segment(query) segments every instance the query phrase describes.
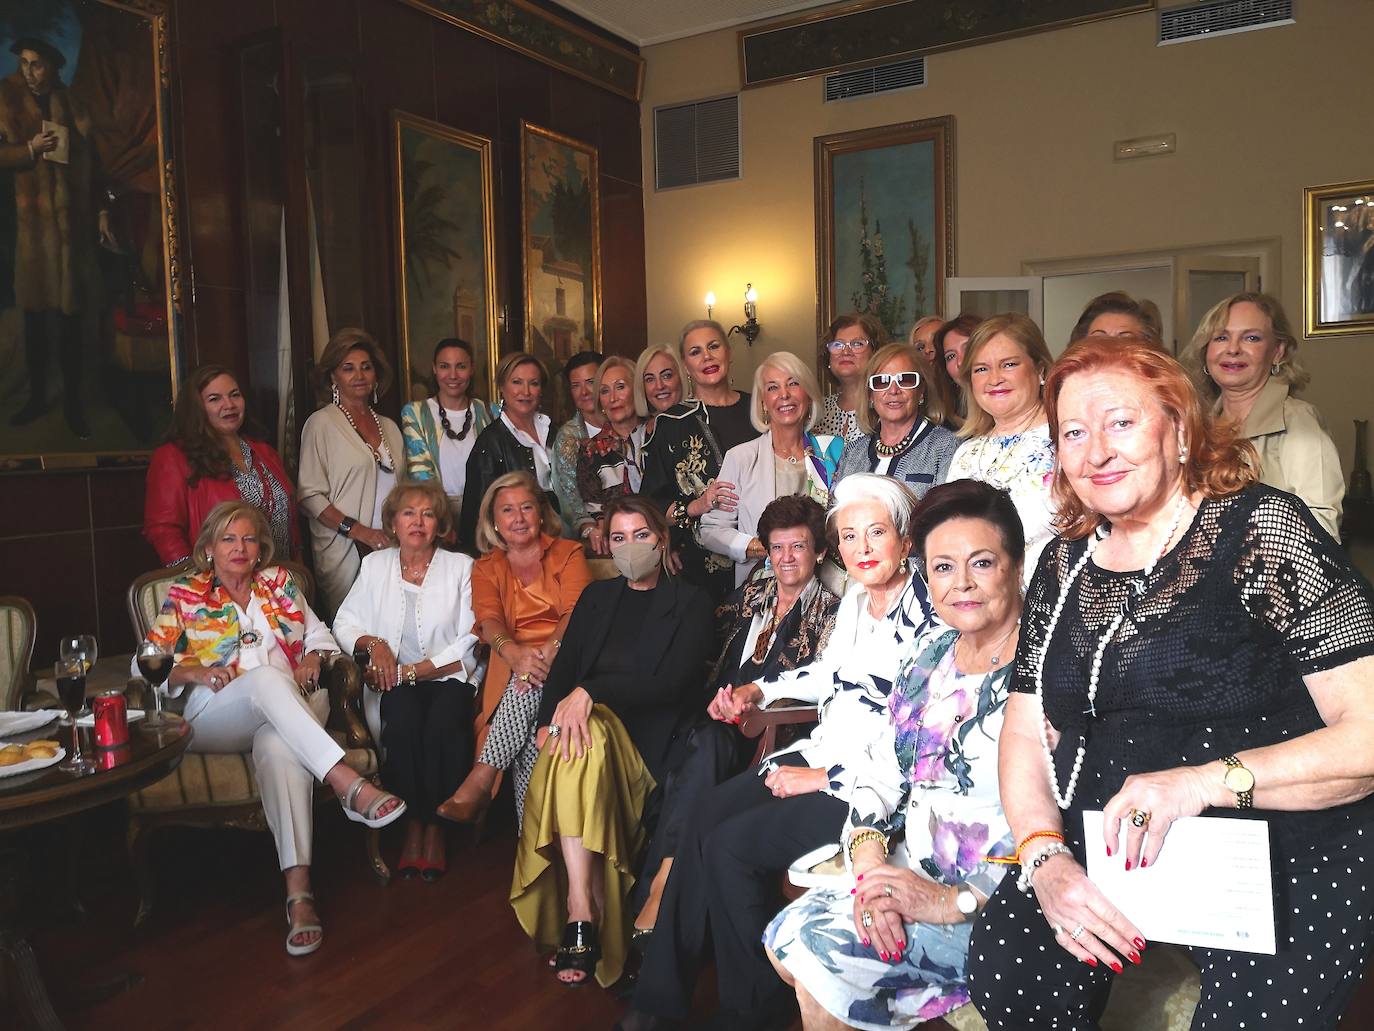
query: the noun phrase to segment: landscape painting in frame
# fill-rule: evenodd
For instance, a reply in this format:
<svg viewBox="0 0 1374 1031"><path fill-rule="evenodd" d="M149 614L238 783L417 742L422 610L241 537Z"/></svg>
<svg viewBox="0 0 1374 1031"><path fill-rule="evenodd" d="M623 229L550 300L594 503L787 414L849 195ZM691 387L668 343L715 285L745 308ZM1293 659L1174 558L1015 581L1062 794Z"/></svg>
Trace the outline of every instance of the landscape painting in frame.
<svg viewBox="0 0 1374 1031"><path fill-rule="evenodd" d="M876 315L893 339L906 340L914 321L925 315L940 313L944 279L953 273L954 131L952 116L819 137L815 141L819 318L819 333L838 315L853 311Z"/></svg>
<svg viewBox="0 0 1374 1031"><path fill-rule="evenodd" d="M542 358L557 384L562 380L556 375L572 354L589 349L600 350L601 328L599 185L597 151L593 146L522 121L522 199L526 350ZM546 386L546 409L561 414L567 405L561 395L555 399Z"/></svg>
<svg viewBox="0 0 1374 1031"><path fill-rule="evenodd" d="M491 140L397 111L393 115L396 171L402 392L406 400L424 399L435 392L432 374L434 350L438 340L457 337L473 345L474 363L471 392L492 399L490 379L497 359L498 339L496 305Z"/></svg>
<svg viewBox="0 0 1374 1031"><path fill-rule="evenodd" d="M0 6L0 470L24 470L119 464L143 460L166 432L178 375L179 300L174 165L170 143L166 18L162 6L146 0L124 4L95 0L31 0Z"/></svg>

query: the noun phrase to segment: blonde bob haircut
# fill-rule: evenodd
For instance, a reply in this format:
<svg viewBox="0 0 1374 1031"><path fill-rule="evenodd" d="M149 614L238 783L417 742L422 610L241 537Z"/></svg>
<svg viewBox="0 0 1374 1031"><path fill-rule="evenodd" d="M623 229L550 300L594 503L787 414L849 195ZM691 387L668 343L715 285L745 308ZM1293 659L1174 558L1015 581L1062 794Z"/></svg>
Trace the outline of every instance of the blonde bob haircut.
<svg viewBox="0 0 1374 1031"><path fill-rule="evenodd" d="M387 393L392 381L392 369L375 337L362 328L348 327L339 330L331 337L318 361L316 372L323 397L329 397L333 372L343 363L349 353L355 350L361 350L367 354L374 368L376 376L376 391L379 395Z"/></svg>
<svg viewBox="0 0 1374 1031"><path fill-rule="evenodd" d="M920 375L919 396L919 415L937 425L943 424L946 416L941 392L936 384L930 364L918 347L908 343L894 342L881 347L870 359L864 371L865 401L856 410L857 423L864 434L871 435L877 432L879 422L873 404L873 391L867 386L869 378L882 371L885 366L898 359L904 360Z"/></svg>
<svg viewBox="0 0 1374 1031"><path fill-rule="evenodd" d="M593 385L594 392L597 399L598 410L604 411L600 404L600 395L602 384L612 370L618 368L624 370L634 400L633 407L638 411L638 397L634 390L636 377L636 365L629 358L619 355L612 355L605 358L598 368Z"/></svg>
<svg viewBox="0 0 1374 1031"><path fill-rule="evenodd" d="M530 493L540 508L541 531L551 537L558 537L561 533L561 522L546 495L531 473L522 470L503 474L491 483L484 494L479 507L475 535L475 542L481 554L486 555L497 549L506 551L506 544L495 527L494 512L497 497L502 490L521 489Z"/></svg>
<svg viewBox="0 0 1374 1031"><path fill-rule="evenodd" d="M524 364L531 364L537 368L540 376L541 389L549 385L549 375L548 370L543 361L535 355L522 351L515 351L504 356L498 364L495 376L495 382L499 390L503 389L508 379L517 367Z"/></svg>
<svg viewBox="0 0 1374 1031"><path fill-rule="evenodd" d="M929 325L942 326L944 321L940 316L928 315L917 320L909 333L907 342L913 346L917 346L917 337L923 328Z"/></svg>
<svg viewBox="0 0 1374 1031"><path fill-rule="evenodd" d="M1207 350L1211 340L1227 326L1230 309L1236 304L1249 303L1258 307L1270 319L1272 339L1284 345L1284 354L1272 376L1286 383L1293 394L1299 394L1310 382L1310 375L1298 358L1298 341L1280 301L1271 295L1253 292L1245 292L1230 296L1211 308L1203 317L1192 339L1181 358L1184 366L1188 368L1204 397L1215 400L1221 390L1211 378L1207 368Z"/></svg>
<svg viewBox="0 0 1374 1031"><path fill-rule="evenodd" d="M752 393L750 409L751 423L759 433L769 431L769 421L763 395L763 380L766 370L773 369L796 381L807 395L810 403L803 430L810 432L819 414L821 393L815 374L800 358L788 351L777 351L764 358L755 371L752 384Z"/></svg>
<svg viewBox="0 0 1374 1031"><path fill-rule="evenodd" d="M398 513L405 507L404 502L410 496L420 496L434 512L437 520L435 539L447 536L452 531L452 516L447 496L437 480L402 479L395 484L384 500L381 512L382 530L394 544L398 539L394 529L394 521Z"/></svg>
<svg viewBox="0 0 1374 1031"><path fill-rule="evenodd" d="M260 569L270 565L275 554L275 546L270 526L262 511L246 501L221 501L208 514L198 534L192 550L192 563L197 572L213 572L213 560L210 554L216 542L221 538L232 523L240 519L246 519L253 524L253 531L259 544L259 558L255 568Z"/></svg>
<svg viewBox="0 0 1374 1031"><path fill-rule="evenodd" d="M996 420L978 403L976 392L972 389L970 373L982 348L998 335L1004 335L1011 339L1034 365L1042 382L1040 392L1043 397L1043 381L1054 361L1041 331L1034 321L1025 315L1010 313L991 317L980 323L967 343L960 369L960 378L965 387L967 418L957 434L961 438L984 436L992 431Z"/></svg>
<svg viewBox="0 0 1374 1031"><path fill-rule="evenodd" d="M677 351L670 345L661 343L649 346L641 353L634 366L634 388L635 410L642 417L647 418L652 414L644 386L643 380L649 364L658 355L665 355L672 365L683 393L683 400L687 397L688 379L685 368Z"/></svg>

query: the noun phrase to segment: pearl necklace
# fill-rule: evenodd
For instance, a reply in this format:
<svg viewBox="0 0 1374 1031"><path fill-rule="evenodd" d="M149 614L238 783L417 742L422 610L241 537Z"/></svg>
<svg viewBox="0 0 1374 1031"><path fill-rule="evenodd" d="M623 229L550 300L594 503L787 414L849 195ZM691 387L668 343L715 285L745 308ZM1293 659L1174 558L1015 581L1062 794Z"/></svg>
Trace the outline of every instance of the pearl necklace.
<svg viewBox="0 0 1374 1031"><path fill-rule="evenodd" d="M1072 801L1085 755L1086 736L1081 734L1071 773L1064 794L1060 793L1053 751L1050 746L1048 733L1049 721L1045 714L1043 677L1045 664L1050 645L1072 587L1105 534L1100 531L1088 543L1083 554L1070 572L1059 595L1046 629L1035 672L1035 695L1041 710L1039 733L1054 798L1060 809L1067 810ZM1099 685L1101 667L1105 650L1127 616L1132 594L1128 594L1119 612L1100 639L1092 661L1087 695L1088 713L1095 718L1095 700ZM1171 522L1155 558L1146 566L1133 586L1133 596L1143 595L1146 582L1156 566L1167 552L1188 506L1186 494L1180 494Z"/></svg>
<svg viewBox="0 0 1374 1031"><path fill-rule="evenodd" d="M372 417L378 433L381 453L370 445L357 426L348 410L341 403L336 405L344 415L346 419L355 432L368 448L380 470L385 473L393 473L395 468L395 462L385 438L380 420L375 410L369 406L368 410ZM385 463L381 454L385 454Z"/></svg>

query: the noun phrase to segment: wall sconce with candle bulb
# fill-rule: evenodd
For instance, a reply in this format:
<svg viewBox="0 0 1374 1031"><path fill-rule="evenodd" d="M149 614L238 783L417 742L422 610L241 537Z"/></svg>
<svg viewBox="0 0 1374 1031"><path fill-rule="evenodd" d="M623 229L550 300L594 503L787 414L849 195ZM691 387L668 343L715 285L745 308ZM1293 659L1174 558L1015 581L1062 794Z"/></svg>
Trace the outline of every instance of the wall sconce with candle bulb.
<svg viewBox="0 0 1374 1031"><path fill-rule="evenodd" d="M751 347L761 331L761 327L757 319L757 291L752 287L752 283L747 283L744 298L744 310L745 322L731 327L727 336L739 332Z"/></svg>

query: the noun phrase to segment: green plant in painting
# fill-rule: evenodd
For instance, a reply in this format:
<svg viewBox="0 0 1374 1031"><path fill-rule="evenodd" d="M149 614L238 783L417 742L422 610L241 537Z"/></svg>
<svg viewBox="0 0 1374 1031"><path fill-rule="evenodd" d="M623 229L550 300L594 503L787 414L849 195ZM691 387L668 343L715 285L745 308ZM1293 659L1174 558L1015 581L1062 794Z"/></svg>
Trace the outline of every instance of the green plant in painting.
<svg viewBox="0 0 1374 1031"><path fill-rule="evenodd" d="M931 255L931 243L912 218L908 218L907 223L911 252L906 264L913 276L915 300L915 316L919 317L931 311L928 298L926 284Z"/></svg>
<svg viewBox="0 0 1374 1031"><path fill-rule="evenodd" d="M450 243L461 230L457 224L442 214L442 207L447 202L449 189L443 180L432 181L433 164L407 153L403 163L403 178L405 186L405 226L404 241L407 277L412 283L417 296L422 296L436 266L442 271L449 269L461 259L461 253Z"/></svg>
<svg viewBox="0 0 1374 1031"><path fill-rule="evenodd" d="M850 296L854 310L875 316L891 332L902 324L905 314L905 304L901 297L893 293L890 288L880 222L874 221L874 232L870 236L864 179L860 178L860 238L859 242L861 279L860 288Z"/></svg>

